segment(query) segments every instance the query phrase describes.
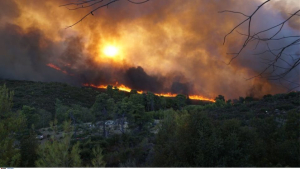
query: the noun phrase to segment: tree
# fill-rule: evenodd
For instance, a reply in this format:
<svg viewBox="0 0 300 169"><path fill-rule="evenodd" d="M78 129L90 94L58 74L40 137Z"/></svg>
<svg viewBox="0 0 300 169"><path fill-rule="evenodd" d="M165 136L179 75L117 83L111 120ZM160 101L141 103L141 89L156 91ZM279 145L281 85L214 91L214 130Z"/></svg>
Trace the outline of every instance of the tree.
<svg viewBox="0 0 300 169"><path fill-rule="evenodd" d="M0 166L7 167L15 167L19 166L21 158L21 155L19 149L17 149L16 144L16 138L15 138L18 131L19 131L25 126L26 120L24 116L20 111L16 113L12 112L11 107L12 109L13 101L13 92L8 90L5 85L4 86L0 86L0 148Z"/></svg>
<svg viewBox="0 0 300 169"><path fill-rule="evenodd" d="M37 159L37 154L38 142L36 138L36 132L35 134L34 129L33 127L30 131L29 135L27 135L23 136L20 142L21 163L21 166L24 167L35 167L35 162Z"/></svg>
<svg viewBox="0 0 300 169"><path fill-rule="evenodd" d="M91 110L97 119L101 119L103 122L103 136L105 137L109 136L108 135L106 128L106 124L105 123L108 118L114 113L114 100L113 98L109 98L108 94L104 93L100 93L96 98L95 102L92 107Z"/></svg>
<svg viewBox="0 0 300 169"><path fill-rule="evenodd" d="M300 43L300 34L279 37L280 33L285 25L293 18L300 16L300 10L293 11L286 18L286 19L279 23L270 27L257 31L253 31L251 24L258 12L260 10L266 5L270 3L273 0L266 0L259 5L251 14L246 14L242 12L238 11L234 11L228 10L219 11L219 13L230 13L242 15L246 18L235 26L229 33L225 35L223 44L225 44L227 37L244 24L248 24L247 33L243 33L237 32L243 37L245 37L244 43L243 43L238 51L233 53L228 53L233 55L228 64L229 64L242 53L247 46L252 42L256 42L257 44L255 50L260 43L265 43L266 51L256 53L255 55L260 55L264 57L265 53L269 53L273 55L273 59L263 58L263 61L266 65L264 69L254 77L248 78L251 79L257 77L267 78L271 80L283 80L291 84L296 88L300 87L299 81L291 81L285 76L297 68L300 64L300 60L299 53L286 53L286 51L294 47L297 47ZM109 5L120 0L102 1L104 0L94 0L79 1L75 1L60 6L65 7L69 10L78 10L88 8L93 8L79 20L66 28L69 28L79 23L83 20L90 15L94 16L94 12L104 7L108 7ZM151 0L144 0L136 1L128 0L129 3L138 4L142 4L147 2ZM272 43L278 45L278 44L282 45L279 48L274 45L272 48ZM265 36L266 32L271 34L269 36ZM283 42L288 39L290 42Z"/></svg>
<svg viewBox="0 0 300 169"><path fill-rule="evenodd" d="M78 141L75 145L71 145L71 141L73 128L70 121L65 121L63 124L64 131L63 134L63 138L60 140L54 136L52 134L51 139L51 141L49 140L45 142L46 143L40 145L37 152L39 157L37 161L35 163L37 167L80 167L81 165L80 152L79 143ZM53 121L50 126L54 130L52 131L56 131L55 126L57 125L57 121Z"/></svg>
<svg viewBox="0 0 300 169"><path fill-rule="evenodd" d="M154 100L155 96L154 93L148 91L146 96L147 104L147 110L149 111L153 111L154 109Z"/></svg>
<svg viewBox="0 0 300 169"><path fill-rule="evenodd" d="M82 122L92 122L95 118L94 114L87 108L85 107L79 106L81 105L77 105L73 104L75 105L71 105L70 110L76 119L79 123Z"/></svg>
<svg viewBox="0 0 300 169"><path fill-rule="evenodd" d="M71 25L66 28L69 28L79 23L84 20L84 19L90 15L94 15L94 12L100 9L100 8L107 7L111 4L116 2L120 0L111 0L107 1L99 0L86 0L84 1L76 1L72 2L62 5L61 6L61 7L65 7L69 10L77 10L91 7L95 7L92 10L82 17L82 18L72 25ZM133 4L140 4L145 3L151 0L142 0L138 1L126 0L129 2Z"/></svg>
<svg viewBox="0 0 300 169"><path fill-rule="evenodd" d="M137 90L133 89L130 91L130 94L137 94L138 93Z"/></svg>
<svg viewBox="0 0 300 169"><path fill-rule="evenodd" d="M295 139L295 140L300 138L300 115L299 111L297 114L296 110L294 111L292 111L288 112L288 115L287 120L285 124L285 132L288 138L291 139Z"/></svg>
<svg viewBox="0 0 300 169"><path fill-rule="evenodd" d="M224 101L225 103L225 97L221 95L219 95L215 98L216 102L218 100Z"/></svg>
<svg viewBox="0 0 300 169"><path fill-rule="evenodd" d="M63 105L62 101L61 101L58 99L56 99L55 106L55 117L58 121L59 124L68 119L69 113L68 111L71 109L67 106Z"/></svg>
<svg viewBox="0 0 300 169"><path fill-rule="evenodd" d="M52 118L52 114L49 112L43 109L38 109L37 112L39 114L40 118L39 124L38 122L36 126L38 128L45 128L47 124L48 125L49 124Z"/></svg>
<svg viewBox="0 0 300 169"><path fill-rule="evenodd" d="M166 111L165 116L159 127L159 131L157 134L156 139L156 143L154 147L154 148L155 153L152 165L154 167L166 167L175 166L174 163L177 159L175 154L177 147L176 148L176 143L177 137L176 139L177 126L176 119L178 115L174 110L170 109Z"/></svg>
<svg viewBox="0 0 300 169"><path fill-rule="evenodd" d="M186 105L186 96L181 94L178 94L175 98L174 100L176 109L182 110L181 109Z"/></svg>
<svg viewBox="0 0 300 169"><path fill-rule="evenodd" d="M125 96L124 92L119 91L118 87L116 86L114 86L113 91L113 97L112 98L116 101L114 102L122 101L122 100Z"/></svg>
<svg viewBox="0 0 300 169"><path fill-rule="evenodd" d="M32 125L37 126L40 120L40 117L35 108L28 106L24 105L22 109L23 114L26 116L27 122L27 128L30 129Z"/></svg>
<svg viewBox="0 0 300 169"><path fill-rule="evenodd" d="M105 167L106 164L103 159L102 150L99 146L97 146L92 149L92 154L94 157L91 162L92 162L93 167Z"/></svg>
<svg viewBox="0 0 300 169"><path fill-rule="evenodd" d="M110 97L112 98L114 93L113 86L112 85L108 85L106 91L106 92L109 96Z"/></svg>
<svg viewBox="0 0 300 169"><path fill-rule="evenodd" d="M299 53L285 53L290 49L300 44L300 35L298 34L286 36L280 34L284 26L293 18L300 16L300 11L299 9L291 13L286 19L279 23L270 27L262 29L258 31L254 32L252 29L251 24L253 20L253 17L257 15L258 11L271 2L271 0L267 0L262 3L250 14L244 14L243 12L227 10L221 11L218 13L232 13L242 15L246 18L233 28L229 33L225 35L223 44L225 44L227 37L236 30L244 24L247 24L247 28L246 33L241 33L237 31L239 35L245 37L244 42L238 51L234 53L229 53L233 55L228 64L229 64L236 58L241 55L242 51L252 42L257 43L255 48L261 43L265 43L267 50L260 52L258 52L254 55L261 55L266 66L260 73L250 79L257 77L261 77L266 78L272 80L283 80L294 85L293 89L300 87L299 81L292 82L285 78L290 72L300 65L300 60ZM272 59L264 58L266 53L270 53L273 57ZM273 43L274 47L271 46ZM279 43L280 47L277 46ZM288 42L285 40L289 40Z"/></svg>
<svg viewBox="0 0 300 169"><path fill-rule="evenodd" d="M131 94L129 98L129 102L130 100L134 106L135 105L139 104L144 105L144 103L143 96L139 94Z"/></svg>
<svg viewBox="0 0 300 169"><path fill-rule="evenodd" d="M122 118L120 119L119 123L121 126L120 132L121 131L124 135L125 129L124 131L124 126L126 118L127 117L131 114L132 114L134 110L133 103L134 102L130 101L135 99L132 99L137 97L131 97L131 99L125 98L124 97L122 101L117 103L117 111L116 109L118 116L118 117Z"/></svg>
<svg viewBox="0 0 300 169"><path fill-rule="evenodd" d="M161 103L160 103L163 110L165 110L167 106L167 102L165 97L161 96L160 99Z"/></svg>

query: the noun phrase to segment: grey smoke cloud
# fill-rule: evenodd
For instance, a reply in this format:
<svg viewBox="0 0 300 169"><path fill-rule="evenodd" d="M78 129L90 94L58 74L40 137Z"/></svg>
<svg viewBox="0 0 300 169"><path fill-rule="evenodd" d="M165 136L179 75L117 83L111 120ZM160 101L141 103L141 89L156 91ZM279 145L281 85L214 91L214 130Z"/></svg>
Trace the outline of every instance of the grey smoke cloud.
<svg viewBox="0 0 300 169"><path fill-rule="evenodd" d="M230 35L226 45L222 45L224 35L229 32L232 27L241 21L243 17L231 14L218 14L220 10L229 9L241 11L248 13L255 9L259 2L247 1L235 1L231 0L225 1L188 1L183 4L181 0L151 1L143 5L137 6L122 2L111 5L108 9L102 9L96 12L94 17L89 17L81 23L67 30L63 29L70 23L74 23L78 19L87 11L79 11L75 13L62 8L57 7L62 1L43 2L30 0L27 4L20 1L8 1L0 3L8 3L10 10L1 10L0 21L5 19L0 28L0 78L42 81L58 81L78 85L86 83L101 84L114 84L118 82L139 90L149 90L153 92L168 92L188 94L199 94L209 97L214 97L219 94L225 95L227 99L248 95L255 88L254 96L258 97L268 93L276 93L285 91L278 82L261 79L247 81L244 79L253 76L260 72L265 66L258 57L252 55L255 44L249 45L239 58L233 61L231 65L225 65L232 57L225 52L235 52L242 45L242 37L237 34ZM99 51L99 47L105 46L106 41L117 41L123 49L122 58L117 63L107 61ZM262 27L267 27L282 19L283 13L278 14L264 8L253 24L253 32ZM26 16L23 11L24 6L36 13L29 20L36 24L27 25L23 20ZM290 81L297 78L297 69L289 77ZM59 67L62 71L45 66L50 63ZM286 34L295 31L289 28L284 30L282 34ZM289 50L294 54L298 50L294 48ZM264 50L264 46L260 45L257 50ZM263 57L271 59L272 55Z"/></svg>

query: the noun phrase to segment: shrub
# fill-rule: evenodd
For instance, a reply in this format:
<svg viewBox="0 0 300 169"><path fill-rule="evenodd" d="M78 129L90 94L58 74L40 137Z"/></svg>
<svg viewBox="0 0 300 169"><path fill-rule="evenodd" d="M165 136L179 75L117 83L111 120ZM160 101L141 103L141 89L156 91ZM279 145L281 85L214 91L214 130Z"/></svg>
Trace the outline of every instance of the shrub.
<svg viewBox="0 0 300 169"><path fill-rule="evenodd" d="M283 110L290 110L294 108L294 105L293 105L289 103L285 103L287 104L278 105L276 108L276 109Z"/></svg>

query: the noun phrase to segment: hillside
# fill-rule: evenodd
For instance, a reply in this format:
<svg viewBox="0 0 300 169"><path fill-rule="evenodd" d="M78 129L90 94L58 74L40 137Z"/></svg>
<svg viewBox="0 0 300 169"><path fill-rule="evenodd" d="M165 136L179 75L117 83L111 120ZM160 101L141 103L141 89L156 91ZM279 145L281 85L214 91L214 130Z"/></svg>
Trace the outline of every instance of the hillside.
<svg viewBox="0 0 300 169"><path fill-rule="evenodd" d="M215 103L189 100L183 95L178 95L174 98L167 98L159 97L150 92L146 94L129 93L120 91L110 88L106 90L87 87L78 87L60 83L51 83L9 80L0 80L0 111L2 115L0 121L0 132L3 136L2 140L16 143L11 150L20 151L22 162L18 165L26 167L35 167L41 155L50 158L48 150L58 152L55 156L59 156L61 151L72 152L68 149L59 149L70 143L73 148L80 145L76 154L82 166L91 166L94 157L93 150L100 147L98 154L104 166L109 167L127 166L132 167L176 167L187 166L191 167L234 166L250 167L257 166L264 167L293 166L299 166L300 134L300 92L292 92L284 94L266 95L260 99L249 97L225 101L224 97L219 95ZM14 91L13 100L9 99L8 90ZM9 140L9 133L16 133L14 140ZM51 148L45 149L38 145L45 145ZM13 111L9 109L13 102ZM47 167L53 163L46 163ZM9 145L3 148L9 149ZM35 130L31 130L34 125Z"/></svg>
<svg viewBox="0 0 300 169"><path fill-rule="evenodd" d="M7 88L14 91L14 103L13 108L14 110L21 109L23 105L26 105L37 108L44 109L50 112L55 112L55 104L56 98L61 100L63 104L67 105L76 104L81 106L90 108L95 101L95 97L101 92L101 89L97 89L97 90L86 87L77 87L62 83L52 82L49 83L43 82L23 81L13 80L0 80L0 85L6 84Z"/></svg>
<svg viewBox="0 0 300 169"><path fill-rule="evenodd" d="M105 91L105 89L101 89L90 87L85 87L73 86L68 84L56 82L38 82L30 81L10 80L6 80L0 79L0 87L4 84L8 87L7 88L14 91L14 102L13 109L16 110L21 109L23 105L27 105L33 107L46 110L50 112L55 112L55 105L56 99L61 100L64 105L70 105L74 104L79 105L83 107L90 108L94 104L96 96L101 93ZM211 103L207 101L195 100L190 100L190 104L197 105L201 105ZM122 92L126 95L130 94L126 92ZM172 97L167 99L173 99Z"/></svg>

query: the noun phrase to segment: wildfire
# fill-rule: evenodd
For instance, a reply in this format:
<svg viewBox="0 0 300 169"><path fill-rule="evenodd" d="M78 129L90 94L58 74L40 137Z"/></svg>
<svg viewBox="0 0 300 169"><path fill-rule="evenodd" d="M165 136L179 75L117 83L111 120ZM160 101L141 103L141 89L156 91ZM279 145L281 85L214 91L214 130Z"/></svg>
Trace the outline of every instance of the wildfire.
<svg viewBox="0 0 300 169"><path fill-rule="evenodd" d="M48 63L47 66L62 72L66 74L68 74L68 73L57 66L51 63Z"/></svg>
<svg viewBox="0 0 300 169"><path fill-rule="evenodd" d="M189 98L193 100L203 100L213 102L215 102L215 100L198 95L189 95ZM127 92L130 92L132 89L122 84L118 85L118 83L115 85L112 86L116 86L119 90ZM170 93L153 93L158 96L169 97L176 97L177 95L178 94ZM87 84L83 84L83 86L88 86L96 88L106 89L107 87L107 85L101 85ZM143 91L137 91L137 93L141 94L145 92Z"/></svg>
<svg viewBox="0 0 300 169"><path fill-rule="evenodd" d="M45 65L47 65L47 66L54 69L62 72L67 75L74 76L74 74L69 74L67 71L63 70L57 66L51 63L49 63ZM67 65L67 64L66 63L66 65ZM68 66L69 66L69 65L68 64Z"/></svg>
<svg viewBox="0 0 300 169"><path fill-rule="evenodd" d="M189 98L193 100L202 100L214 102L216 101L214 99L210 99L202 96L196 95L189 95Z"/></svg>

